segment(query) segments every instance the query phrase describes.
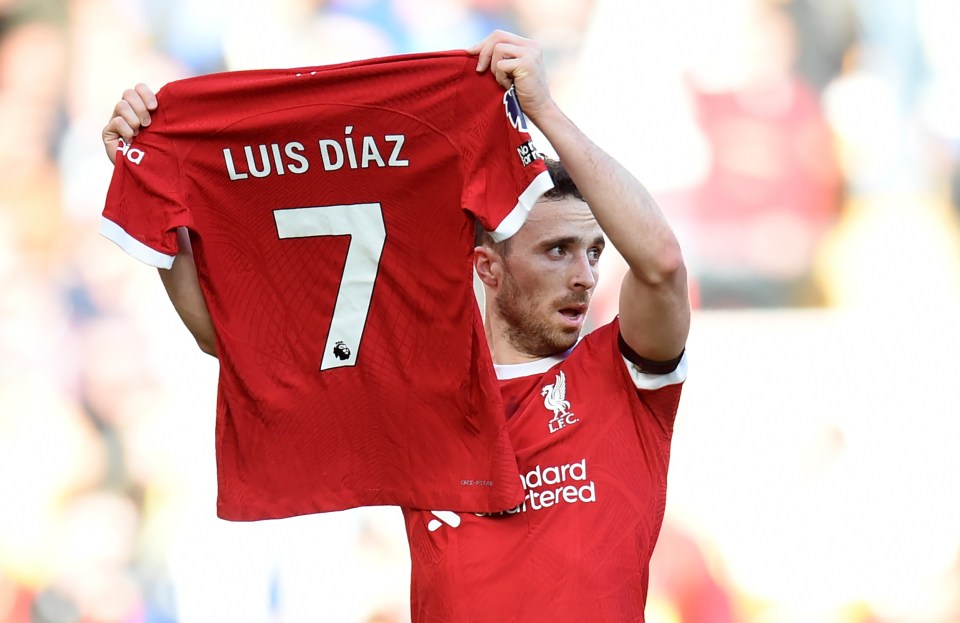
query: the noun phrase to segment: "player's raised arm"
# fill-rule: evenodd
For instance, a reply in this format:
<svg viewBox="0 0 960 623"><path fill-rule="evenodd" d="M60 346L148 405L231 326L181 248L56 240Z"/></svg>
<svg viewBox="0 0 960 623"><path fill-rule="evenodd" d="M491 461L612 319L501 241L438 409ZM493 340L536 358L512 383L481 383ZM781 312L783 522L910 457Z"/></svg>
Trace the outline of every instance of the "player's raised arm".
<svg viewBox="0 0 960 623"><path fill-rule="evenodd" d="M628 345L639 355L650 360L664 361L676 358L683 350L689 330L690 312L686 270L678 241L654 199L637 178L591 140L566 116L553 99L549 91L540 46L532 41L504 31L496 31L467 51L478 56L478 71L491 70L503 86L514 85L523 111L547 138L589 205L604 233L624 258L629 268L621 287L619 312L621 333Z"/></svg>
<svg viewBox="0 0 960 623"><path fill-rule="evenodd" d="M193 336L202 351L213 356L217 356L214 328L199 283L188 230L182 227L177 229L178 250L171 269L158 269L163 285L181 320ZM150 112L157 109L157 98L148 86L142 83L131 89L126 90L115 106L111 117L102 132L102 139L109 159L115 163L119 139L129 144L143 127L148 126L151 121Z"/></svg>

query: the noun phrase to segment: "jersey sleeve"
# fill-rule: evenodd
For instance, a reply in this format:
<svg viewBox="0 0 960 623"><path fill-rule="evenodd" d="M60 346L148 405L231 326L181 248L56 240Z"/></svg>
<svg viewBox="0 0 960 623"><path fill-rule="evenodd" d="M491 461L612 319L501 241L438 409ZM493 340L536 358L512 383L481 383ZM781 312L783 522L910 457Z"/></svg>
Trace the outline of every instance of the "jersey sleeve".
<svg viewBox="0 0 960 623"><path fill-rule="evenodd" d="M141 132L131 144L120 143L117 153L117 160L102 214L100 233L133 257L147 264L160 268L170 268L177 252L176 228L190 224L189 213L180 200L179 185L180 170L173 143L162 131L164 117L159 108L152 125Z"/></svg>
<svg viewBox="0 0 960 623"><path fill-rule="evenodd" d="M687 354L685 349L678 357L668 361L654 361L641 357L626 344L620 333L619 317L615 317L611 323L598 329L608 331L605 337L607 348L612 347L613 364L624 366L617 372L625 389L632 385L643 408L638 414L646 413L652 416L657 423L660 433L666 435L669 440L678 410L680 396L687 377ZM641 422L650 421L642 418Z"/></svg>
<svg viewBox="0 0 960 623"><path fill-rule="evenodd" d="M687 380L687 357L686 350L682 351L677 357L668 361L655 361L642 357L630 348L623 338L620 332L619 317L616 317L610 325L615 335L617 352L625 365L628 373L635 387L639 390L656 390L673 385L681 385Z"/></svg>
<svg viewBox="0 0 960 623"><path fill-rule="evenodd" d="M679 385L685 382L687 374L687 356L685 351L676 361L676 367L667 372L651 372L646 370L647 366L642 366L626 356L622 357L634 384L639 390L657 390L672 385Z"/></svg>
<svg viewBox="0 0 960 623"><path fill-rule="evenodd" d="M512 88L506 92L489 73L477 74L472 63L466 63L464 72L460 106L460 145L463 161L464 186L462 204L497 241L509 238L521 227L534 204L543 193L552 188L553 184L542 157L537 150L527 130L527 123Z"/></svg>

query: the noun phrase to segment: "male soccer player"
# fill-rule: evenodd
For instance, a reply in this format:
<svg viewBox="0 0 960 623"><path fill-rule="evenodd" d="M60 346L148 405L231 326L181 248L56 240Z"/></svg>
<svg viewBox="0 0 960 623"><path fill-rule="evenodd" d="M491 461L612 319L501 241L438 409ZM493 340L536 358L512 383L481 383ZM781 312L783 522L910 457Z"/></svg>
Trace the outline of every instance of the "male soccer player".
<svg viewBox="0 0 960 623"><path fill-rule="evenodd" d="M559 108L550 95L539 45L514 34L496 31L468 51L478 56L477 72L491 71L505 88L513 86L523 111L548 139L562 161L550 165L556 188L541 197L518 232L502 243L481 235L473 263L485 290L485 331L497 373L526 497L515 509L493 514L452 513L443 509L403 509L412 559L411 615L415 622L643 621L649 562L662 522L673 423L686 370L684 351L690 319L685 267L677 239L651 195L633 175L591 141ZM598 259L608 239L629 265L621 286L618 318L580 338L598 275ZM164 284L198 342L212 344L211 331L186 248L182 250ZM143 86L126 92L102 136L112 160L118 139L131 140L156 104L152 93Z"/></svg>

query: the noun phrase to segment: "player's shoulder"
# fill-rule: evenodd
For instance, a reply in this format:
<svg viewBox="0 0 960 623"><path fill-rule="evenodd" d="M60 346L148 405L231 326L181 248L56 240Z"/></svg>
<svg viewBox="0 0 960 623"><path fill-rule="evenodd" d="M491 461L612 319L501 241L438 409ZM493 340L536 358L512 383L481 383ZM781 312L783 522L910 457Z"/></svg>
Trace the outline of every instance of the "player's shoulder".
<svg viewBox="0 0 960 623"><path fill-rule="evenodd" d="M625 371L636 388L644 390L655 390L674 385L681 385L685 382L687 374L687 355L685 350L672 359L663 361L649 359L633 351L620 334L618 317L611 321L593 330L580 341L570 354L571 362L575 361L596 369L603 369L602 363L606 362L620 371Z"/></svg>

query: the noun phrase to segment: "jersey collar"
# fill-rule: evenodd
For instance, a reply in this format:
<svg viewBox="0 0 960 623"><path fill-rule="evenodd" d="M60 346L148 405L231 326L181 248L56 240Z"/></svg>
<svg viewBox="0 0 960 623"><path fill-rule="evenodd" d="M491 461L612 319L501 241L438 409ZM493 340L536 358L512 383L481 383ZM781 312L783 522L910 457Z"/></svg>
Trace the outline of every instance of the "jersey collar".
<svg viewBox="0 0 960 623"><path fill-rule="evenodd" d="M498 380L503 381L535 375L540 375L546 372L555 365L565 360L575 347L575 346L560 354L528 362L516 364L494 364L494 369Z"/></svg>

